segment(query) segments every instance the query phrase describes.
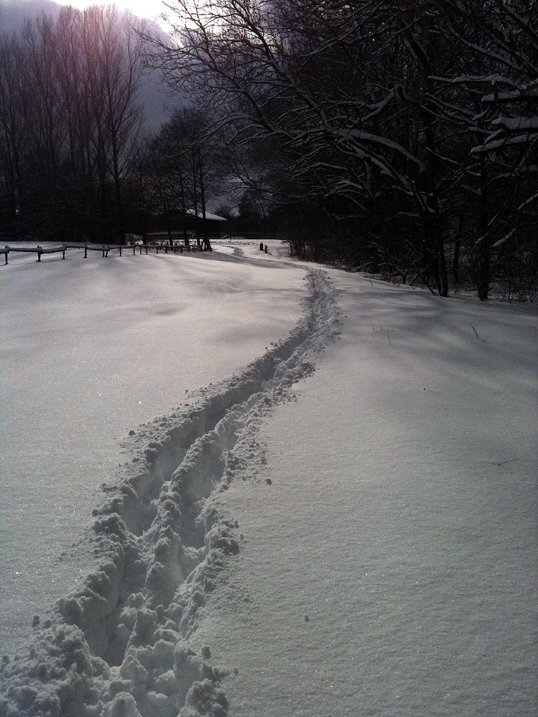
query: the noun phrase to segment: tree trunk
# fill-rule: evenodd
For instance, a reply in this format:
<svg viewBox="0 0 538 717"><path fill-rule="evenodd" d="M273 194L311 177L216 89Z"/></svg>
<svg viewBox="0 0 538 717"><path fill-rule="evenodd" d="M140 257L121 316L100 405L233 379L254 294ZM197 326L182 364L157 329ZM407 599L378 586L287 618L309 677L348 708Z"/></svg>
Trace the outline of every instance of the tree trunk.
<svg viewBox="0 0 538 717"><path fill-rule="evenodd" d="M454 278L454 281L457 287L459 281L459 264L461 248L461 240L463 232L464 222L464 215L463 210L460 215L457 232L454 241L454 251L452 265L452 270Z"/></svg>
<svg viewBox="0 0 538 717"><path fill-rule="evenodd" d="M477 280L477 288L479 299L483 301L487 300L489 293L490 271L490 249L489 232L488 209L488 177L486 159L482 156L480 169L481 183L481 188L479 202L479 225L480 237L478 251Z"/></svg>

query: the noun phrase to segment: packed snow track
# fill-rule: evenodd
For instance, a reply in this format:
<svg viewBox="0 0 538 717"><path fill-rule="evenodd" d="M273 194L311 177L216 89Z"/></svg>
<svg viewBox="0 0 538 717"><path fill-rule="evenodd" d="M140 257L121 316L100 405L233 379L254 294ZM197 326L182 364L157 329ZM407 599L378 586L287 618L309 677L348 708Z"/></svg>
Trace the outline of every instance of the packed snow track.
<svg viewBox="0 0 538 717"><path fill-rule="evenodd" d="M103 503L95 509L92 542L97 568L88 575L80 589L59 601L47 619L34 618L35 634L27 652L12 658L4 657L1 668L2 694L0 717L40 716L45 717L162 717L226 716L227 701L219 683L225 673L211 664L211 648L206 644L197 655L189 640L202 617L206 596L216 588L216 578L229 558L241 550L241 536L237 522L221 516L211 500L214 495L227 489L233 479L256 480L256 464L261 459L255 438L262 417L276 404L290 398L293 384L312 373L318 353L338 334L340 322L332 286L325 273L314 269L307 274L308 291L301 320L286 339L271 347L264 355L230 379L197 392L175 412L131 431L124 445L128 459L106 487Z"/></svg>

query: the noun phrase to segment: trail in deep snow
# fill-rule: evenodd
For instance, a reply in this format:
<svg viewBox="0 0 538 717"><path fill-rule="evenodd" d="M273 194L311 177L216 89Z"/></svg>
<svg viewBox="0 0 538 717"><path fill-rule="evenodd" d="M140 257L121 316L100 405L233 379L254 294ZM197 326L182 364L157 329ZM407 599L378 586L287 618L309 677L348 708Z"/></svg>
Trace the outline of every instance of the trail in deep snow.
<svg viewBox="0 0 538 717"><path fill-rule="evenodd" d="M92 510L101 500L101 488L121 461L120 438L133 427L171 413L197 388L225 379L263 354L271 345L287 335L301 317L301 298L306 294L303 268L240 261L218 250L208 254L115 256L83 259L83 254L51 255L39 264L27 254L0 268L0 494L0 562L3 570L0 586L0 654L14 654L31 639L33 617L79 586L95 564L87 538Z"/></svg>
<svg viewBox="0 0 538 717"><path fill-rule="evenodd" d="M139 427L124 443L129 458L107 489L104 503L94 510L93 545L98 568L87 577L81 589L58 602L49 619L35 625L35 636L27 655L3 659L1 717L25 715L98 717L102 715L144 717L208 714L218 717L227 714L227 701L219 685L223 673L211 666L209 646L196 655L189 642L208 594L212 592L225 556L239 552L241 540L237 523L218 515L210 496L225 490L236 476L255 475L260 456L255 438L260 419L275 404L289 398L292 384L313 372L317 354L338 334L339 318L332 287L325 273L318 270L307 273L308 291L302 318L290 335L232 378L203 390L176 412Z"/></svg>
<svg viewBox="0 0 538 717"><path fill-rule="evenodd" d="M215 662L233 667L234 673L225 683L232 717L361 717L365 716L526 717L537 714L536 677L538 664L536 606L538 592L536 514L537 321L535 307L486 304L460 297L441 299L425 292L340 272L331 272L343 318L341 339L329 347L313 376L293 390L299 400L278 405L257 435L267 461L260 467L260 484L235 482L215 500L239 522L244 538L240 555L228 563L226 590L218 590L209 599L206 618L196 635L198 646L209 640Z"/></svg>

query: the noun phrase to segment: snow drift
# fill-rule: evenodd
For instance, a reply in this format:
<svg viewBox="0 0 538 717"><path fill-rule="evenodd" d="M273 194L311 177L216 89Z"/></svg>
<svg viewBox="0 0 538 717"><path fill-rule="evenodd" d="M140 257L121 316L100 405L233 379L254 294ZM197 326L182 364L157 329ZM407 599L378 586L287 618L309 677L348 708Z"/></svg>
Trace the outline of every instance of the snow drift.
<svg viewBox="0 0 538 717"><path fill-rule="evenodd" d="M339 319L333 289L325 273L316 270L307 273L308 293L302 318L291 334L234 377L200 391L175 412L131 431L124 446L129 458L105 488L105 500L94 512L92 544L97 566L78 591L60 600L46 620L34 617L35 635L27 654L3 658L1 670L3 696L0 717L14 717L22 715L101 717L193 717L198 714L219 717L227 713L227 700L219 684L224 673L211 663L211 649L206 644L198 655L188 642L203 614L207 595L215 589L216 577L229 556L240 552L241 536L238 523L220 515L210 497L225 490L234 479L255 480L260 455L256 448L256 433L261 419L273 405L290 398L293 383L313 372L317 354L338 333Z"/></svg>

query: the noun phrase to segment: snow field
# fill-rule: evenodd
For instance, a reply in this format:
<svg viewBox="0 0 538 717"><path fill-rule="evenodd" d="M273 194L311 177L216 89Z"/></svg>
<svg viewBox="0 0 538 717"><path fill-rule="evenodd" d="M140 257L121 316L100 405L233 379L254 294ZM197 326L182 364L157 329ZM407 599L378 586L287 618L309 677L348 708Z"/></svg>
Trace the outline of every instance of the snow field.
<svg viewBox="0 0 538 717"><path fill-rule="evenodd" d="M65 255L47 255L37 264L34 256L14 254L8 266L1 266L0 289L0 561L3 569L0 584L0 653L14 653L32 633L32 619L81 582L93 564L92 547L85 536L92 510L100 500L100 491L122 459L119 441L130 429L159 415L167 415L196 388L221 380L262 354L267 346L285 336L301 316L300 300L304 292L303 268L259 267L222 253L169 256L84 256L76 250Z"/></svg>
<svg viewBox="0 0 538 717"><path fill-rule="evenodd" d="M239 552L238 524L220 516L209 496L227 489L237 473L252 472L252 457L256 450L255 433L261 417L271 407L286 398L293 383L312 372L316 356L338 331L338 317L331 288L322 272L311 272L308 277L309 291L302 320L290 334L242 372L228 380L209 387L179 411L133 430L125 448L132 457L118 472L103 505L94 511L94 550L98 567L87 577L80 589L57 603L57 615L35 627L35 636L28 656L4 663L2 717L25 714L56 715L167 715L227 714L227 700L218 685L224 674L209 664L210 648L204 645L197 655L188 642L226 558Z"/></svg>
<svg viewBox="0 0 538 717"><path fill-rule="evenodd" d="M311 273L304 317L290 336L234 377L188 395L185 404L135 429L123 445L129 460L109 475L105 501L94 512L91 544L97 567L46 619L37 620L29 652L3 662L1 715L56 715L270 717L385 715L536 715L536 480L536 309L449 299L336 271ZM284 290L283 305L298 295L287 290L296 279L274 243L268 256L249 243L227 247L183 279L204 308L205 271L224 298L240 286L236 273L252 269L254 281L277 286L261 295L255 308L262 320ZM212 326L214 347L226 346L234 331L217 341L220 313ZM334 292L326 276L333 282L344 318L340 327ZM166 348L164 333L150 338ZM212 350L195 339L195 349ZM251 287L239 294L252 300Z"/></svg>
<svg viewBox="0 0 538 717"><path fill-rule="evenodd" d="M265 455L258 483L235 483L218 498L221 511L239 521L244 538L239 556L229 561L226 583L212 594L197 641L210 640L215 660L238 671L224 682L232 717L398 715L494 716L536 715L537 628L536 425L538 403L536 360L536 309L454 299L442 300L422 292L331 271L343 317L342 337L328 348L313 377L293 388L298 400L277 406L257 437Z"/></svg>

